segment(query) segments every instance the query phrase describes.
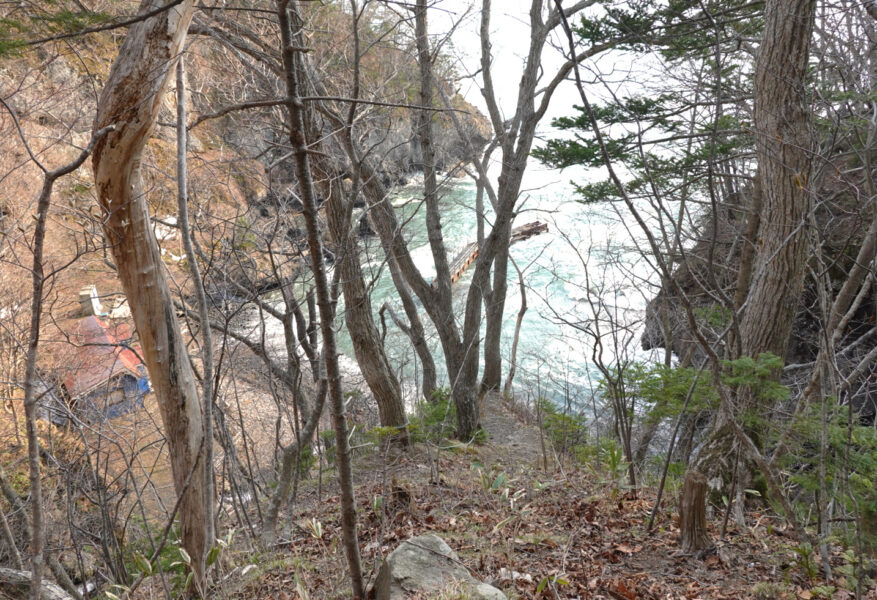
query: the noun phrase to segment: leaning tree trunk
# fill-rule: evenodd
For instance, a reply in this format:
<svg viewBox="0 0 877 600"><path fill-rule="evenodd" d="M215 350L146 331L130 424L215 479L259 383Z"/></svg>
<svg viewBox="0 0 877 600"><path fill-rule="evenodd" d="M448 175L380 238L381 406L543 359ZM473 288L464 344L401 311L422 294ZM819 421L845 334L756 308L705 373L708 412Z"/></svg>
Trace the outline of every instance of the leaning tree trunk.
<svg viewBox="0 0 877 600"><path fill-rule="evenodd" d="M212 441L214 437L213 415L214 391L214 369L212 336L209 324L209 306L203 279L197 259L188 213L188 164L187 157L188 135L186 128L187 122L187 87L184 61L179 59L176 70L177 134L177 163L178 217L181 236L193 283L195 289L201 326L202 404L204 408L203 430L205 439L203 461L201 468L205 470L204 497L206 515L205 524L205 532L208 542L208 546L212 546L215 535L215 526L212 500L215 496L213 479L214 455Z"/></svg>
<svg viewBox="0 0 877 600"><path fill-rule="evenodd" d="M424 329L415 303L407 283L402 275L395 259L391 254L386 254L387 265L409 323L408 327L394 317L391 310L391 316L400 328L409 338L421 363L422 383L421 387L423 399L429 402L433 401L435 397L434 392L437 386L437 373L435 363L426 340Z"/></svg>
<svg viewBox="0 0 877 600"><path fill-rule="evenodd" d="M25 363L24 402L28 456L31 514L30 534L31 554L31 591L34 598L38 597L42 580L42 568L45 558L45 524L42 497L40 447L36 421L39 401L37 368L44 292L48 281L44 272L44 246L48 216L54 184L59 178L72 172L80 167L91 153L95 143L103 138L111 128L102 128L93 135L86 149L72 162L51 172L35 159L34 161L44 174L43 185L37 203L36 223L32 240L33 255L30 323ZM22 567L21 562L5 517L2 518L3 530L10 546L9 553L16 558L17 566ZM16 114L10 109L13 119L17 120ZM58 563L50 559L50 566ZM0 469L0 478L5 480Z"/></svg>
<svg viewBox="0 0 877 600"><path fill-rule="evenodd" d="M340 191L340 181L334 181L328 191L327 214L330 232L337 246L337 261L344 298L346 325L351 337L357 362L378 406L381 426L395 428L397 432L390 437L394 442L404 446L408 445L407 421L399 383L388 360L377 328L374 322L370 295L366 288L360 263L359 248L351 226L350 212L345 207Z"/></svg>
<svg viewBox="0 0 877 600"><path fill-rule="evenodd" d="M161 258L151 225L141 173L142 152L152 130L167 84L169 75L182 48L187 28L194 10L194 0L185 0L181 4L131 26L98 102L95 131L113 123L116 128L95 147L93 166L98 199L105 214L104 233L112 250L119 276L128 300L152 386L157 398L168 442L171 465L176 492L182 496L179 511L183 546L189 553L197 585L203 584L203 566L209 541L206 536L205 471L199 464L203 457L202 411L193 372L174 309ZM143 0L140 12L154 11L165 3L161 0Z"/></svg>
<svg viewBox="0 0 877 600"><path fill-rule="evenodd" d="M408 445L407 420L400 385L388 359L374 319L370 295L366 285L360 261L360 252L357 237L352 226L352 207L355 199L344 191L340 175L346 170L331 159L332 150L328 142L334 134L334 128L323 125L320 113L311 102L303 107L307 139L327 141L313 141L311 147L314 151L310 161L311 168L320 182L319 189L326 198L326 214L331 237L336 245L337 259L335 267L339 272L344 298L346 325L350 335L358 365L379 409L381 426L395 428L396 433L390 437L393 442L403 446ZM326 95L317 71L307 64L307 56L300 56L301 67L297 77L302 85L309 84L313 96ZM354 114L350 111L343 135L349 140ZM299 31L294 34L295 43L305 46L304 36ZM358 176L352 195L360 194Z"/></svg>
<svg viewBox="0 0 877 600"><path fill-rule="evenodd" d="M432 66L432 54L428 45L427 0L417 0L415 11L415 28L420 76L420 103L422 107L417 114L417 135L422 147L427 232L436 272L433 284L435 302L447 318L453 314L450 268L443 238L435 164L434 133L432 125L433 114L429 108L432 104L434 81ZM470 293L467 303L462 344L460 336L446 333L453 327L432 317L443 345L451 387L451 391L456 407L457 437L463 440L473 439L479 424L479 416L476 386L478 366L478 332L480 324L480 291L475 295L477 306L471 305L474 291ZM477 288L477 283L473 278L473 286ZM471 315L479 317L473 321Z"/></svg>

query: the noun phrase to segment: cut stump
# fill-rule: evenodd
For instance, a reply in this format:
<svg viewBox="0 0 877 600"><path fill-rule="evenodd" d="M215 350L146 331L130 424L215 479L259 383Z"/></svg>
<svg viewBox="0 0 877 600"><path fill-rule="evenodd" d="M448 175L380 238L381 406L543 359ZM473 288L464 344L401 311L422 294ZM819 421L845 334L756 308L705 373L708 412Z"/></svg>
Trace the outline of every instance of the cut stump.
<svg viewBox="0 0 877 600"><path fill-rule="evenodd" d="M680 540L681 552L685 554L697 553L708 548L711 544L707 531L706 522L706 502L707 482L705 476L697 471L689 470L685 477L679 505L680 515Z"/></svg>

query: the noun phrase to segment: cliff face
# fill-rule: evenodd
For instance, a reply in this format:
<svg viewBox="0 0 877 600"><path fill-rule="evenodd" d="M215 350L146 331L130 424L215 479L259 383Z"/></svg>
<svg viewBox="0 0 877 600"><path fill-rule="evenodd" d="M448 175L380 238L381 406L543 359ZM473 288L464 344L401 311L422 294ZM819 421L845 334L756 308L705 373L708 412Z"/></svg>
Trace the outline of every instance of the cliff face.
<svg viewBox="0 0 877 600"><path fill-rule="evenodd" d="M407 172L420 169L420 150L414 131L414 111L408 107L419 105L418 69L412 33L395 12L377 4L367 6L357 18L348 13L346 3L304 3L308 63L303 80L308 95L321 97L316 117L329 122L320 145L337 148L337 162L346 162L339 133L346 126L359 149L391 184L402 180ZM260 15L253 17L243 12L232 21L226 16L207 11L196 19L189 53L198 68L190 68L194 112L200 119L219 113L225 107L284 96L284 86L275 28ZM287 145L288 131L284 109L278 106L265 106L244 111L233 111L199 125L207 137L237 153L257 160L265 167L261 182L267 193L283 196L294 183L292 164ZM447 55L437 50L434 67L438 83L463 122L465 132L461 138L438 96L432 104L442 108L434 117L439 165L448 170L468 160L468 145L483 147L491 134L488 120L458 94L453 83L457 76Z"/></svg>
<svg viewBox="0 0 877 600"><path fill-rule="evenodd" d="M205 247L215 260L207 274L258 281L263 264L255 255L241 257L239 252L281 242L294 251L300 238L294 218L278 226L277 211L294 211L294 180L284 110L277 104L235 111L227 108L284 97L275 24L266 15L274 3L254 3L253 11L227 12L205 10L197 14L185 53L189 93L191 211ZM352 118L352 134L364 153L374 162L386 186L403 181L420 163L409 106L417 103L417 68L412 38L396 14L379 6L370 7L358 22L359 57L356 61L352 16L337 3L307 3L310 56L315 67L312 76L319 79L334 111L346 117L353 96L363 99ZM0 56L0 94L16 111L28 146L51 169L72 158L89 139L96 101L124 35L124 29L47 44L20 54ZM96 283L101 293L114 293L119 287L103 239L89 169L84 168L57 185L48 234L49 262L60 265L81 254L55 278L55 308L60 311L75 310L79 286ZM26 240L31 230L30 205L39 192L42 174L32 162L8 112L0 110L0 223L9 248ZM143 162L152 214L166 223L176 212L174 171L175 137L174 118L175 94L169 90ZM483 145L490 133L487 120L453 91L451 63L440 53L435 57L439 81L464 120L467 138L460 137L447 114L438 111L435 118L440 166L448 171L468 158L467 144ZM0 307L10 307L27 279L23 255L16 255L17 265L0 266ZM186 270L179 238L171 233L159 240L171 271L184 280ZM110 16L136 11L136 5L99 0L93 8ZM0 10L0 17L23 18L10 8ZM347 161L336 141L339 163ZM81 10L70 0L70 11Z"/></svg>

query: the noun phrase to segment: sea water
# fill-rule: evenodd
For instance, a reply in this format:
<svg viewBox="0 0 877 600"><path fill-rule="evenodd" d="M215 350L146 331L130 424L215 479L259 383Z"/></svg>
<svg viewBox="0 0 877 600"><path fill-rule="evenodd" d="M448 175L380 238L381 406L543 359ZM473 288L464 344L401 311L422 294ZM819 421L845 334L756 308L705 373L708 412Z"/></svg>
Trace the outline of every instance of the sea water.
<svg viewBox="0 0 877 600"><path fill-rule="evenodd" d="M517 397L546 398L556 404L590 411L598 411L600 365L611 368L618 360L645 360L639 341L645 305L656 290L640 233L620 205L612 202L585 204L579 203L572 180L584 175L530 166L523 185L514 226L539 221L548 224L548 231L511 246L511 258L523 272L527 309L521 328L514 387ZM444 178L441 187L442 234L450 261L468 244L476 240L476 186L470 179ZM422 187L418 181L396 191L392 201L414 260L427 282L436 274L426 234ZM363 238L362 260L368 284L372 287L372 303L380 329L379 308L387 301L401 317L405 317L376 236ZM399 372L409 398L417 396L418 367L410 341L386 318L386 350ZM518 272L510 263L502 336L503 378L507 375L515 326L521 302ZM440 385L449 386L438 342L425 310L418 304L437 366ZM453 287L453 299L460 327L474 265ZM352 360L354 351L343 327L339 336L340 350ZM493 217L485 194L487 233ZM338 315L343 319L343 308L339 305Z"/></svg>

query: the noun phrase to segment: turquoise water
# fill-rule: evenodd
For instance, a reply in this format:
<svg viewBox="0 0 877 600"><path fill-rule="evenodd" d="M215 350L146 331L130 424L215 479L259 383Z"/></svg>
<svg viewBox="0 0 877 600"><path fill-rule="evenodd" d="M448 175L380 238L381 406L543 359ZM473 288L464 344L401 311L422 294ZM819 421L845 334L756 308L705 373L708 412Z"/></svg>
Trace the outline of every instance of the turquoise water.
<svg viewBox="0 0 877 600"><path fill-rule="evenodd" d="M521 328L515 390L521 397L546 397L561 405L568 402L585 407L591 402L599 374L594 363L594 335L600 333L603 342L595 347L608 365L616 358L639 356L639 324L648 296L652 295L647 266L634 247L636 236L627 229L623 215L612 205L583 205L575 201L570 174L530 168L515 225L538 221L548 223L549 231L512 246L511 256L524 272L528 309ZM449 257L453 257L476 237L475 186L470 180L449 180L442 187L442 225ZM425 233L425 215L420 188L415 184L399 189L393 201L414 259L428 281L435 272ZM387 301L400 316L405 316L385 265L377 237L364 239L363 262L373 288L373 307L376 312ZM408 396L416 395L415 353L406 338L387 317L387 350L403 378ZM503 327L502 356L508 362L516 320L521 303L517 271L510 265L508 294ZM425 310L420 313L431 339L441 384L447 385L441 354ZM461 322L471 271L454 286L454 299ZM342 330L338 341L343 354L354 357L347 334ZM610 320L623 327L610 327Z"/></svg>

